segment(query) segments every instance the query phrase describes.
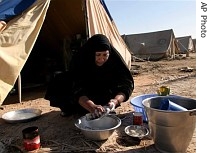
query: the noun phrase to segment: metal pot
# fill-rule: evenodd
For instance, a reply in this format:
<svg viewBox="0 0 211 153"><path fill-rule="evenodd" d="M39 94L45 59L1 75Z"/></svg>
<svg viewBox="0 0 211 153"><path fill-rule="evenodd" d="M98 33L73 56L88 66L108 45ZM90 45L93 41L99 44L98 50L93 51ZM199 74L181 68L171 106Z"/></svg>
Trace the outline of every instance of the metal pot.
<svg viewBox="0 0 211 153"><path fill-rule="evenodd" d="M155 146L160 152L181 153L186 152L186 150L192 138L195 129L196 119L196 101L197 100L179 96L156 96L158 97L154 97L143 100L142 102L147 115L150 132L155 144ZM161 103L164 100L169 100L187 109L186 111L178 111L160 110L159 107Z"/></svg>

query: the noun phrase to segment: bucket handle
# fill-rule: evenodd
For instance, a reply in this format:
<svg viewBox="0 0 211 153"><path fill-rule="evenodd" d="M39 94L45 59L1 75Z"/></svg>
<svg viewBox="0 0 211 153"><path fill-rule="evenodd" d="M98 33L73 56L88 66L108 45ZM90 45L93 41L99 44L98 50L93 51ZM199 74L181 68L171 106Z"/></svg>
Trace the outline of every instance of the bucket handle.
<svg viewBox="0 0 211 153"><path fill-rule="evenodd" d="M196 110L192 111L188 114L191 116L196 116Z"/></svg>

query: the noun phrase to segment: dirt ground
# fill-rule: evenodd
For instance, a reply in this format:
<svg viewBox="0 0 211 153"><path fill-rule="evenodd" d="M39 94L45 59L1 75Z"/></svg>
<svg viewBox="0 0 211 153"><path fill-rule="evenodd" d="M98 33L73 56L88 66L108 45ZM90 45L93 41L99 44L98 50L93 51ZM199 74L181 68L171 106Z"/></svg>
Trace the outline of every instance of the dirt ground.
<svg viewBox="0 0 211 153"><path fill-rule="evenodd" d="M133 62L132 65L139 65L138 74L134 75L135 84L135 88L133 93L129 100L121 105L116 111L117 113L126 115L126 118L122 122L121 126L105 141L94 141L86 139L74 125L74 123L79 116L76 115L65 118L61 117L59 109L50 106L47 100L43 99L45 92L45 88L32 90L23 92L22 97L22 102L18 103L18 95L8 95L0 110L0 116L6 112L24 108L37 108L43 111L41 117L36 120L25 123L19 123L11 124L7 123L0 117L0 153L2 153L3 147L5 152L24 152L23 145L22 130L29 126L38 126L41 142L41 149L32 152L37 152L41 153L46 152L55 152L59 153L74 152L85 152L89 153L94 152L108 152L131 153L159 153L159 151L155 148L153 140L148 137L141 140L132 138L128 136L124 133L124 128L128 125L132 124L132 113L134 110L130 102L131 98L143 94L147 94L156 93L156 91L160 86L165 85L169 86L171 90L171 94L182 96L195 99L196 97L196 53L191 53L189 57L183 56L178 59L172 60L162 60L155 62L150 61L140 62ZM187 149L187 153L196 153L196 132L194 132L192 139L188 148Z"/></svg>

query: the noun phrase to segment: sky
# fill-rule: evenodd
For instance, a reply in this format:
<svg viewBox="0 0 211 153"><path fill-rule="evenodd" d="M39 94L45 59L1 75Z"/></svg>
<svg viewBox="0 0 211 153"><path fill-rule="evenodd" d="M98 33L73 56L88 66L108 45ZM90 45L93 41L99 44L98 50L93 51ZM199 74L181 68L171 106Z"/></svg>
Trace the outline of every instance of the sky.
<svg viewBox="0 0 211 153"><path fill-rule="evenodd" d="M109 11L121 35L126 34L134 34L152 32L173 29L174 33L176 37L188 36L192 36L192 38L196 38L196 0L104 0Z"/></svg>

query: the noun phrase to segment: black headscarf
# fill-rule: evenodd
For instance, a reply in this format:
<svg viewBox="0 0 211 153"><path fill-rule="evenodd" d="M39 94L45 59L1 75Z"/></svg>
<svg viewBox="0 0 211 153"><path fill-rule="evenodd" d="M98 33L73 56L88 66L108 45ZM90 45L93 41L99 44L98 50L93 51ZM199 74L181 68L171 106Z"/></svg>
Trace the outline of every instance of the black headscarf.
<svg viewBox="0 0 211 153"><path fill-rule="evenodd" d="M92 36L83 47L82 50L89 50L94 52L99 51L111 50L111 45L107 37L101 34L97 34L93 36Z"/></svg>
<svg viewBox="0 0 211 153"><path fill-rule="evenodd" d="M112 45L109 40L105 35L101 34L95 34L89 39L88 40L83 46L80 50L78 54L79 57L77 58L81 59L80 64L83 64L83 62L86 66L87 64L89 65L90 63L95 64L95 52L97 52L109 50L110 56L109 58L113 60L115 60L115 62L121 65L127 69L129 69L128 68L124 60L120 54Z"/></svg>

